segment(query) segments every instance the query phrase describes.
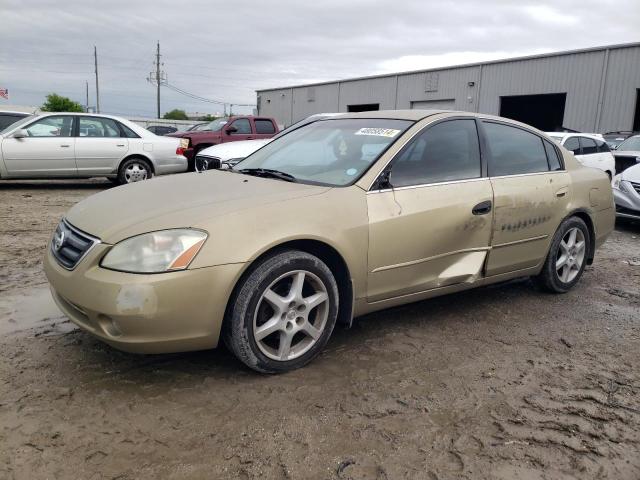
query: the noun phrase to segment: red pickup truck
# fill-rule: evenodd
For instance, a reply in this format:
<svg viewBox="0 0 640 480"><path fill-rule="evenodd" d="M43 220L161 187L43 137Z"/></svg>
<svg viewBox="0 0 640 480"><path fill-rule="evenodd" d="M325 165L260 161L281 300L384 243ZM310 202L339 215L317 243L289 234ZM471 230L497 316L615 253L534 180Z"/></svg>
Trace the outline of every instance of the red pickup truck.
<svg viewBox="0 0 640 480"><path fill-rule="evenodd" d="M197 153L203 149L221 143L244 140L270 138L279 132L278 126L275 120L271 118L248 116L230 116L216 119L209 123L208 127L204 130L176 132L165 136L189 139L183 154L187 157L190 171L194 171L194 160Z"/></svg>

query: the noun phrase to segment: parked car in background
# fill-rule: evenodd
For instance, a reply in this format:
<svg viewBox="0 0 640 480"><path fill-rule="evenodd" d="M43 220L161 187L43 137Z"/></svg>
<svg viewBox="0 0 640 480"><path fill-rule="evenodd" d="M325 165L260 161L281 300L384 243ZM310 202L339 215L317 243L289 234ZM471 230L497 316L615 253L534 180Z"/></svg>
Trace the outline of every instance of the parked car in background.
<svg viewBox="0 0 640 480"><path fill-rule="evenodd" d="M617 149L620 143L621 143L625 140L631 136L636 135L640 132L626 131L617 131L613 132L608 132L603 135L603 137L610 147L612 149Z"/></svg>
<svg viewBox="0 0 640 480"><path fill-rule="evenodd" d="M161 136L176 132L178 130L176 127L163 125L158 125L154 126L151 126L147 127L147 130L157 135Z"/></svg>
<svg viewBox="0 0 640 480"><path fill-rule="evenodd" d="M576 159L585 166L599 169L607 173L611 179L616 175L616 164L615 159L608 145L601 135L580 133L546 132L550 137L575 155Z"/></svg>
<svg viewBox="0 0 640 480"><path fill-rule="evenodd" d="M312 122L326 118L330 118L342 115L341 113L320 113L309 116L300 121L295 123L283 130L273 137L269 139L238 141L217 145L200 150L195 159L195 170L201 172L210 169L229 168L236 164L266 144L300 127Z"/></svg>
<svg viewBox="0 0 640 480"><path fill-rule="evenodd" d="M223 143L246 140L259 139L267 139L273 137L279 130L276 121L272 118L248 116L231 116L217 119L209 123L206 130L179 132L167 135L171 137L182 138L187 139L187 144L185 150L185 155L189 161L189 170L195 170L195 157L202 149Z"/></svg>
<svg viewBox="0 0 640 480"><path fill-rule="evenodd" d="M613 183L613 190L616 207L616 215L619 217L640 220L640 164L636 164L626 169L615 177Z"/></svg>
<svg viewBox="0 0 640 480"><path fill-rule="evenodd" d="M628 168L640 163L640 135L637 135L629 137L619 144L614 153L617 170L619 174Z"/></svg>
<svg viewBox="0 0 640 480"><path fill-rule="evenodd" d="M12 124L26 117L32 115L24 112L4 111L0 111L0 131L4 130Z"/></svg>
<svg viewBox="0 0 640 480"><path fill-rule="evenodd" d="M202 175L181 175L95 194L75 205L60 222L47 249L43 265L57 305L76 325L115 347L131 352L156 353L214 348L222 340L245 365L260 372L276 373L303 367L322 351L337 323L350 324L353 317L381 309L530 275L542 289L561 294L573 288L613 228L615 220L611 182L603 172L583 166L540 131L509 119L462 112L406 110L355 113L307 124L271 142L230 170L214 170ZM70 252L65 241L80 246Z"/></svg>
<svg viewBox="0 0 640 480"><path fill-rule="evenodd" d="M160 137L125 119L107 115L60 113L52 113L26 117L0 132L0 179L19 178L73 178L106 177L119 184L130 183L146 179L152 176L187 171L187 162L179 139Z"/></svg>

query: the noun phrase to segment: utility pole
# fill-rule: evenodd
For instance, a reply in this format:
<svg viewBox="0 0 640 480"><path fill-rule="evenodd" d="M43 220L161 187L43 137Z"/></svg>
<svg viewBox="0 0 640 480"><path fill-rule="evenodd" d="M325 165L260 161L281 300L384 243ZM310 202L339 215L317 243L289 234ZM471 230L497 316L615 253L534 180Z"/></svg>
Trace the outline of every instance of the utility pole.
<svg viewBox="0 0 640 480"><path fill-rule="evenodd" d="M157 118L159 119L161 118L160 101L161 76L160 67L160 45L158 40L157 44L156 63L156 72L157 94Z"/></svg>
<svg viewBox="0 0 640 480"><path fill-rule="evenodd" d="M96 113L100 113L99 92L99 83L98 68L97 53L97 49L95 45L94 47L94 54L95 72L96 94Z"/></svg>
<svg viewBox="0 0 640 480"><path fill-rule="evenodd" d="M88 81L85 81L86 85L86 105L85 103L86 108L85 109L88 114L89 110L89 88Z"/></svg>

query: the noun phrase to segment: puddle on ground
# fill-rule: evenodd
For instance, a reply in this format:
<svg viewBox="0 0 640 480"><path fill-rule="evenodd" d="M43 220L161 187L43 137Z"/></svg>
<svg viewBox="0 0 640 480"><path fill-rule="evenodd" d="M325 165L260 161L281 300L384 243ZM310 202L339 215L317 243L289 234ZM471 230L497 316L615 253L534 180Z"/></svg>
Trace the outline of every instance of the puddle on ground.
<svg viewBox="0 0 640 480"><path fill-rule="evenodd" d="M0 335L5 335L32 329L44 330L41 334L61 334L74 329L75 327L55 304L48 287L40 287L9 293L0 293Z"/></svg>

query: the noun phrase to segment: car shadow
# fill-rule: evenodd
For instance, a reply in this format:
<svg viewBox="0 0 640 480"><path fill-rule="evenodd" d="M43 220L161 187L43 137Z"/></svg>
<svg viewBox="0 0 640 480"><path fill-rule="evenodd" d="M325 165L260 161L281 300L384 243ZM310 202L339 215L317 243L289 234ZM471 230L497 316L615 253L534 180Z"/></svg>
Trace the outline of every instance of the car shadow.
<svg viewBox="0 0 640 480"><path fill-rule="evenodd" d="M116 186L108 180L89 180L85 181L81 180L0 180L0 190L40 190L45 189L49 190L88 189L95 189L110 188Z"/></svg>
<svg viewBox="0 0 640 480"><path fill-rule="evenodd" d="M302 371L310 368L342 370L359 366L350 367L348 359L368 341L377 339L389 333L400 332L440 323L449 327L454 326L447 322L467 322L471 318L476 322L491 322L491 316L483 313L509 299L542 300L556 297L537 291L528 279L519 279L422 301L369 314L355 319L351 328L337 326L323 353ZM218 348L206 351L153 355L132 354L116 350L77 329L65 335L75 338L77 361L87 363L91 372L102 371L95 380L104 388L104 383L115 385L123 384L132 385L144 383L159 387L170 385L178 379L192 379L187 383L200 382L206 377L209 381L239 381L244 377L249 383L265 376L246 367L229 352L221 341ZM300 373L292 372L284 375L300 375ZM86 378L81 383L87 385Z"/></svg>

